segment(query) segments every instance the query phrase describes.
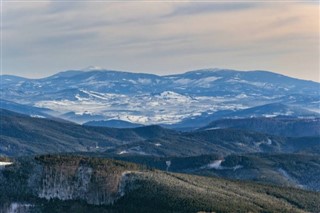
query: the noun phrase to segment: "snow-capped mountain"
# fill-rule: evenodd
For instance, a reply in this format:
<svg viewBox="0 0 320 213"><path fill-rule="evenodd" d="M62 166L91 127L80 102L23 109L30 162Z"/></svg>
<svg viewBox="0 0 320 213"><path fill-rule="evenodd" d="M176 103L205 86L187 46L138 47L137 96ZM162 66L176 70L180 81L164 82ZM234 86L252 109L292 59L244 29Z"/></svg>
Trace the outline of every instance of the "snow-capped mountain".
<svg viewBox="0 0 320 213"><path fill-rule="evenodd" d="M209 69L193 71L182 74L163 76L148 74L106 70L99 68L91 67L84 70L74 70L66 71L41 79L29 79L7 75L1 76L1 99L40 108L47 108L59 113L60 117L81 123L96 120L120 120L142 124L173 124L194 117L198 117L205 114L206 116L224 111L232 112L272 103L284 104L297 108L301 108L302 112L306 110L319 112L319 92L320 84L315 82L296 79L266 71L239 71L219 69ZM273 114L284 115L288 112L279 108L279 112Z"/></svg>

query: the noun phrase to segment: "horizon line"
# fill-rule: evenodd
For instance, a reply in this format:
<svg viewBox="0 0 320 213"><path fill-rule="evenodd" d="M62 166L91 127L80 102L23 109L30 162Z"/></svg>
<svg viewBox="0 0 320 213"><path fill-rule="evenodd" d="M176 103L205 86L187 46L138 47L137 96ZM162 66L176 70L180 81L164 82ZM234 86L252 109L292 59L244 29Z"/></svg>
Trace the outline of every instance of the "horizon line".
<svg viewBox="0 0 320 213"><path fill-rule="evenodd" d="M175 73L163 75L160 75L155 73L141 72L137 72L124 70L110 69L97 66L88 66L88 67L81 69L69 69L58 71L53 74L41 77L36 78L28 77L20 75L8 74L2 72L0 76L1 76L1 78L4 76L14 76L19 77L30 80L37 80L51 77L60 73L67 72L77 71L80 72L90 72L99 71L104 72L102 71L117 72L121 73L142 74L152 75L156 76L163 77L175 75L182 75L187 73L205 71L213 72L222 71L246 72L267 72L287 77L300 80L318 83L320 83L320 78L318 82L313 80L308 79L304 79L287 75L273 71L267 70L258 69L254 70L244 70L225 68L211 67L213 68L201 68L190 70Z"/></svg>

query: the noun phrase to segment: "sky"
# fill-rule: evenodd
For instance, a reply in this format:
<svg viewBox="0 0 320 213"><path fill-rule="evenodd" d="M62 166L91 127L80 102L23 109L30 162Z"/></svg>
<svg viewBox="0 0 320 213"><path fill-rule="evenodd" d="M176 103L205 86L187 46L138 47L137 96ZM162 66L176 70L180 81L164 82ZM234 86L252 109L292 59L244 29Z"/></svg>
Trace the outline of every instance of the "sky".
<svg viewBox="0 0 320 213"><path fill-rule="evenodd" d="M48 76L63 70L80 69L93 65L112 70L149 73L164 75L206 68L221 68L241 70L267 70L298 78L316 81L320 81L319 54L320 54L319 15L320 6L318 1L240 1L97 1L22 0L24 1L1 0L1 51L1 74L10 74L33 78L38 78Z"/></svg>

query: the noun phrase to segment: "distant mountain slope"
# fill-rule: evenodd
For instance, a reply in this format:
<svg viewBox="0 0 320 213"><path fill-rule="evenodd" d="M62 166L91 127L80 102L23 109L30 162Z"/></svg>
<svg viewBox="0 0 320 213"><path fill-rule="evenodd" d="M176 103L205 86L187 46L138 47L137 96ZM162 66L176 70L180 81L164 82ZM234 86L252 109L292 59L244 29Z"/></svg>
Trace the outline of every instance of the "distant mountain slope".
<svg viewBox="0 0 320 213"><path fill-rule="evenodd" d="M319 193L290 188L276 187L245 182L234 181L173 173L166 173L154 170L147 170L138 165L108 159L50 155L36 157L36 159L16 160L13 165L0 171L0 211L6 211L14 202L17 207L26 203L29 210L48 213L59 212L182 212L238 212L310 212L318 212L320 199Z"/></svg>
<svg viewBox="0 0 320 213"><path fill-rule="evenodd" d="M0 109L1 132L0 133L0 154L11 155L24 155L46 153L84 151L98 151L113 147L117 145L151 139L165 135L169 137L172 135L177 133L171 130L167 130L159 127L142 127L146 129L119 129L83 126L72 123L60 122L56 120L49 119L35 118L9 111Z"/></svg>
<svg viewBox="0 0 320 213"><path fill-rule="evenodd" d="M220 129L226 128L241 129L253 131L275 135L295 137L312 136L320 136L320 118L314 119L306 119L278 117L279 118L265 118L261 117L259 118L252 118L232 119L228 119L218 120L211 123L202 129Z"/></svg>
<svg viewBox="0 0 320 213"><path fill-rule="evenodd" d="M281 94L282 93L302 94L309 92L312 94L318 94L318 88L319 84L315 82L297 79L266 71L239 71L223 69L209 69L197 70L181 74L163 76L159 76L151 74L124 72L122 71L102 70L92 70L88 71L74 70L61 72L49 77L38 79L28 79L10 75L3 76L4 82L10 82L10 84L20 84L22 90L32 90L40 87L44 90L58 91L64 89L81 87L92 91L103 92L109 91L110 92L126 93L147 91L148 92L162 92L168 90L176 89L179 93L197 94L201 92L197 89L208 91L221 93L223 89L232 94L235 89L246 88L250 93L250 88L260 92L268 93L271 91L276 91ZM245 89L243 92L247 92Z"/></svg>
<svg viewBox="0 0 320 213"><path fill-rule="evenodd" d="M34 117L52 118L51 114L53 113L52 110L43 108L35 107L27 105L19 104L14 102L1 99L0 100L0 108L27 115Z"/></svg>
<svg viewBox="0 0 320 213"><path fill-rule="evenodd" d="M268 104L254 107L242 110L232 113L228 114L227 117L249 118L252 117L271 117L282 116L301 117L319 117L320 115L319 113L314 112L304 109L300 107L293 106L289 106L284 104L278 103L270 103L272 104Z"/></svg>
<svg viewBox="0 0 320 213"><path fill-rule="evenodd" d="M184 119L180 122L174 124L168 125L163 125L168 128L187 130L194 130L204 126L208 125L212 122L219 122L216 120L231 119L236 119L243 118L241 119L260 118L263 122L263 118L277 118L281 117L288 120L293 119L303 118L316 119L320 118L320 114L316 112L304 109L305 108L294 106L289 106L285 104L275 103L269 103L271 104L262 105L249 108L245 109L233 110L223 110L213 113L201 113L200 115L192 116ZM296 137L303 133L298 131ZM256 127L251 125L252 130L256 129ZM268 133L273 133L264 131L262 131ZM296 136L293 133L292 136ZM307 137L307 134L303 135ZM249 129L248 127L244 129Z"/></svg>
<svg viewBox="0 0 320 213"><path fill-rule="evenodd" d="M238 94L243 92L244 94L257 93L263 95L269 94L271 95L275 94L296 93L300 94L308 91L312 94L317 94L316 88L319 88L319 84L314 82L296 79L279 74L266 71L246 71L248 72L223 69L204 69L202 70L197 70L188 72L183 74L171 75L166 77L172 79L176 84L173 86L180 85L179 91L183 91L185 86L188 92L194 93L198 92L208 94L217 93L221 95L228 94ZM273 94L269 93L273 90Z"/></svg>
<svg viewBox="0 0 320 213"><path fill-rule="evenodd" d="M120 120L101 120L99 121L90 121L83 124L83 125L88 126L98 126L102 127L119 128L130 128L141 127L142 125L129 122Z"/></svg>
<svg viewBox="0 0 320 213"><path fill-rule="evenodd" d="M227 178L245 180L256 180L254 181L273 183L283 185L288 185L315 191L320 191L320 183L319 179L320 175L320 162L319 155L297 154L262 154L258 155L254 154L250 154L246 155L233 155L227 156L221 164L220 168L214 169L205 169L196 173L201 174L205 174L207 175L212 174ZM239 168L235 170L227 168Z"/></svg>
<svg viewBox="0 0 320 213"><path fill-rule="evenodd" d="M60 112L61 118L68 119L74 122L83 123L95 120L120 120L145 125L158 124L169 125L182 122L189 125L192 118L199 118L199 122L206 120L206 116L226 111L236 111L273 103L286 104L291 110L295 107L319 112L319 83L297 79L266 71L239 71L223 69L212 69L198 70L176 75L160 76L151 74L135 73L98 69L98 70L91 69L87 71L75 70L66 71L41 79L28 79L12 76L3 76L6 81L1 85L0 92L2 98L7 100L53 110ZM273 107L282 107L278 105Z"/></svg>
<svg viewBox="0 0 320 213"><path fill-rule="evenodd" d="M0 136L1 140L0 153L8 155L26 155L38 153L45 153L62 152L95 150L97 146L111 146L120 142L110 137L86 129L79 125L76 125L72 123L63 123L52 120L41 119L39 118L34 118L4 110L0 110L1 114L0 121L1 119L1 134Z"/></svg>
<svg viewBox="0 0 320 213"><path fill-rule="evenodd" d="M320 153L320 141L319 136L314 137L296 138L289 138L269 135L250 131L227 129L218 129L216 130L212 130L180 133L167 136L158 137L151 140L149 139L117 146L106 151L106 154L118 156L121 155L125 156L136 155L167 156L193 156L207 154L214 154L227 155L233 153L254 153L258 152L267 153L295 153L299 152L312 153Z"/></svg>
<svg viewBox="0 0 320 213"><path fill-rule="evenodd" d="M20 82L22 83L22 82L30 80L30 79L25 78L17 76L9 75L0 75L2 81L1 82L2 85L5 86L11 85L15 85Z"/></svg>
<svg viewBox="0 0 320 213"><path fill-rule="evenodd" d="M28 116L4 110L0 110L1 131L0 134L0 153L11 156L37 154L45 153L91 151L91 152L104 151L116 155L128 155L132 154L162 156L192 156L204 154L220 153L224 155L232 153L263 152L303 152L316 153L320 152L320 148L319 137L295 138L288 138L275 136L243 130L223 129L205 131L185 132L185 133L163 128L159 126L147 126L130 129L123 129L83 126L72 123L60 122L54 120L28 117Z"/></svg>

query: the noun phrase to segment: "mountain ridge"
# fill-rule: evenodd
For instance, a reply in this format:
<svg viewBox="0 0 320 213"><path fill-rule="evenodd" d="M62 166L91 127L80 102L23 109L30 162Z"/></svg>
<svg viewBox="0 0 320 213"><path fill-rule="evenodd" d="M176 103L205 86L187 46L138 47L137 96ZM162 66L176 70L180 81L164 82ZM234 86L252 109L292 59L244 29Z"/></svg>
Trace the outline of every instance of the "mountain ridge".
<svg viewBox="0 0 320 213"><path fill-rule="evenodd" d="M42 79L25 79L13 78L8 82L3 81L0 90L1 99L40 108L47 108L52 110L57 117L79 123L84 123L95 120L119 120L146 125L159 124L174 124L189 118L201 115L208 115L225 111L236 111L273 103L285 104L291 107L306 108L306 110L319 112L319 90L320 84L316 82L301 80L266 71L239 71L224 69L208 69L188 72L180 74L161 76L153 74L124 72L120 71L96 70L85 71L77 70L65 71Z"/></svg>
<svg viewBox="0 0 320 213"><path fill-rule="evenodd" d="M31 155L49 153L76 152L104 152L111 155L142 155L165 156L191 156L214 153L219 153L224 156L231 153L276 152L287 152L292 153L299 152L320 153L319 136L300 138L291 138L256 132L246 130L228 129L205 130L190 132L182 132L155 125L132 128L119 129L113 128L84 126L69 122L60 122L56 120L41 118L36 118L21 114L5 110L0 110L1 129L0 136L0 154L11 156Z"/></svg>
<svg viewBox="0 0 320 213"><path fill-rule="evenodd" d="M275 74L282 77L285 77L298 80L310 82L319 83L319 82L311 80L299 78L271 71L265 70L242 70L223 68L203 68L187 71L172 74L168 74L162 75L152 73L144 72L134 72L112 69L100 68L98 69L75 69L60 71L54 74L53 74L46 76L35 78L29 78L29 77L10 74L4 74L0 75L0 77L4 78L3 81L6 78L17 77L21 79L22 80L26 79L29 80L36 80L48 78L56 76L72 76L78 74L88 73L93 72L110 72L117 73L134 74L151 75L161 77L170 77L174 76L187 74L202 73L218 73L222 71L224 72L228 72L232 73L236 72L243 73L260 73Z"/></svg>

